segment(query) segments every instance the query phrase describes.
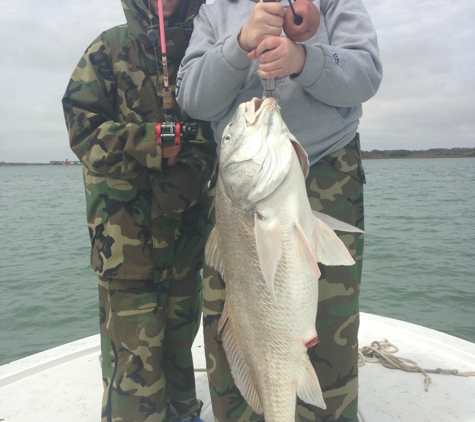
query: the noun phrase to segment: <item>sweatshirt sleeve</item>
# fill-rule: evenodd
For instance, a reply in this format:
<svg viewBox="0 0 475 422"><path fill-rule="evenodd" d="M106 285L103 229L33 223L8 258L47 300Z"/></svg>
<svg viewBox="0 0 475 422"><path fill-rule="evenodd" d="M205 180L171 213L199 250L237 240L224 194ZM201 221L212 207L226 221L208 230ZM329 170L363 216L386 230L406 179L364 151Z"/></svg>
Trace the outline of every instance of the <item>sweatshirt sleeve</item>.
<svg viewBox="0 0 475 422"><path fill-rule="evenodd" d="M237 41L238 32L227 35L221 39L216 38L213 28L212 19L206 14L206 9L202 7L194 20L194 28L191 40L184 59L178 72L176 96L177 101L188 114L194 118L204 120L219 120L227 114L240 89L248 77L251 61L247 56L247 52L241 49Z"/></svg>
<svg viewBox="0 0 475 422"><path fill-rule="evenodd" d="M303 87L308 93L321 102L334 107L351 107L366 101L372 97L378 90L382 77L382 68L380 60L376 34L369 16L361 0L321 0L321 18L325 24L329 39L329 44L315 43L305 45L307 56L303 70L298 76L292 79Z"/></svg>
<svg viewBox="0 0 475 422"><path fill-rule="evenodd" d="M131 179L136 177L136 166L141 165L148 168L157 170L161 170L162 156L161 147L155 143L155 123L131 122L118 122L113 107L121 106L114 103L121 100L118 96L113 73L108 58L108 48L100 36L86 51L72 75L62 101L70 142L70 147L81 161L89 170L101 175L121 179Z"/></svg>
<svg viewBox="0 0 475 422"><path fill-rule="evenodd" d="M368 100L377 92L382 78L382 68L380 60L376 34L369 16L361 0L321 0L320 8L322 21L321 36L317 35L314 39L303 44L306 50L306 61L302 72L291 79L318 101L333 107L352 107ZM238 45L237 38L240 25L229 25L237 28L234 33L218 38L215 34L220 30L221 24L210 8L202 7L194 22L194 32L178 75L177 101L193 117L206 120L219 120L226 115L240 90L260 87L259 78L251 72L252 61ZM245 22L250 11L243 10L243 16L236 16L237 6L232 11L236 22Z"/></svg>

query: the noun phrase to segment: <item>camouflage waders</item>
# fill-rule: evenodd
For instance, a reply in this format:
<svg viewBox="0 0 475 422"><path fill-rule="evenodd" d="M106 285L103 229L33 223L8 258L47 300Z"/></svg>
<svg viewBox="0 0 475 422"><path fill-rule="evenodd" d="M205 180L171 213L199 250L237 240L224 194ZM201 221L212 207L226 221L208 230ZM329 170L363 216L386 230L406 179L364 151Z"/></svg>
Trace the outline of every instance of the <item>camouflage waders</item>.
<svg viewBox="0 0 475 422"><path fill-rule="evenodd" d="M181 201L173 200L174 191L168 192L169 204L159 196L167 194L167 189L163 188L163 193L157 192L155 196L159 201L152 201L152 227L153 263L155 279L135 280L99 276L100 323L104 393L103 398L102 422L167 422L179 417L200 414L202 403L196 397L194 371L191 348L200 325L202 302L202 280L200 272L203 254L203 236L204 220L202 204L200 203L180 212L173 210ZM131 239L124 237L124 232L138 239L136 231L143 228L138 224L127 224L113 215L105 225L106 231L117 235L114 241L118 247L127 248L132 251ZM156 186L160 185L161 179L177 181L186 179L186 173L179 178L179 167L173 169L175 180L164 172L156 174ZM103 241L93 243L98 255L104 252ZM176 195L183 194L187 189L179 189ZM168 217L159 214L166 211ZM133 209L134 202L128 207ZM163 206L158 209L159 202Z"/></svg>
<svg viewBox="0 0 475 422"><path fill-rule="evenodd" d="M99 289L101 326L102 369L104 389L102 415L102 422L168 422L179 416L199 415L202 404L196 397L193 365L191 347L199 327L202 299L202 286L200 273L193 273L180 280L162 280L159 288L153 280L118 280L99 278Z"/></svg>
<svg viewBox="0 0 475 422"><path fill-rule="evenodd" d="M362 266L363 236L338 232L339 236L348 248L357 264L350 267L327 267L319 264L322 274L319 283L319 303L316 326L319 339L319 343L308 352L320 382L327 408L323 410L306 404L298 400L296 412L296 420L301 422L320 421L357 422L358 372L357 356L358 350L359 305L358 300ZM311 206L314 210L321 211L364 230L363 203L363 184L365 180L360 154L358 134L346 147L325 157L311 167L306 183ZM217 272L206 266L204 270L204 307L203 311L205 348L210 389L214 414L216 422L247 422L263 420L259 415L255 414L242 397L233 380L217 328L226 296L225 284ZM209 216L210 224L214 223L214 209L210 207ZM211 195L215 191L211 185ZM216 175L212 180L215 185Z"/></svg>

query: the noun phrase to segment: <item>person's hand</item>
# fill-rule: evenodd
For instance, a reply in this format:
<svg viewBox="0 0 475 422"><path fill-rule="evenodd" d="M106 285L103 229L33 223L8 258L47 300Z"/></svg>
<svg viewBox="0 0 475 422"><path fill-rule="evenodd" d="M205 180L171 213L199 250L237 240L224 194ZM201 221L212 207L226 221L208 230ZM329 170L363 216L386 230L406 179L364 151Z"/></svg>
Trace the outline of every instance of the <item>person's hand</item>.
<svg viewBox="0 0 475 422"><path fill-rule="evenodd" d="M272 36L280 36L284 20L285 10L282 4L275 2L263 2L261 1L255 5L247 22L241 29L241 31L238 37L238 42L241 48L245 51L250 52L254 49L265 39Z"/></svg>
<svg viewBox="0 0 475 422"><path fill-rule="evenodd" d="M293 74L300 74L304 66L306 58L306 51L303 46L294 42L286 37L277 36L266 38L260 43L255 50L251 51L247 56L252 59L258 58L260 63L258 72L260 77L265 79L281 77Z"/></svg>
<svg viewBox="0 0 475 422"><path fill-rule="evenodd" d="M168 159L176 157L180 150L181 149L181 145L174 145L172 146L162 146L162 158L164 158Z"/></svg>

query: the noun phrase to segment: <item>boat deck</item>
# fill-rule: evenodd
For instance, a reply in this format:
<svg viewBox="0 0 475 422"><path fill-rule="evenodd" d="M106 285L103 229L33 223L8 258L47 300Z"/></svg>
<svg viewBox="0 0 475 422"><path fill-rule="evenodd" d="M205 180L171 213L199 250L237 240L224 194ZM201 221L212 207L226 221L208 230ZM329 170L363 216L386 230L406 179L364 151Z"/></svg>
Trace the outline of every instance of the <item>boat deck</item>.
<svg viewBox="0 0 475 422"><path fill-rule="evenodd" d="M9 422L91 422L100 420L102 381L101 383L99 336L95 335L4 365L0 367L0 421ZM475 377L462 377L450 375L430 374L432 380L427 393L424 389L424 378L422 374L388 369L379 364L367 363L360 368L359 406L362 420L369 422L475 422ZM400 349L396 356L411 359L426 369L456 369L460 371L475 371L475 344L427 328L388 318L362 313L359 337L360 347L369 345L374 341L387 339ZM213 422L206 377L202 337L201 332L195 341L194 350L198 397L204 402L202 417L206 422Z"/></svg>

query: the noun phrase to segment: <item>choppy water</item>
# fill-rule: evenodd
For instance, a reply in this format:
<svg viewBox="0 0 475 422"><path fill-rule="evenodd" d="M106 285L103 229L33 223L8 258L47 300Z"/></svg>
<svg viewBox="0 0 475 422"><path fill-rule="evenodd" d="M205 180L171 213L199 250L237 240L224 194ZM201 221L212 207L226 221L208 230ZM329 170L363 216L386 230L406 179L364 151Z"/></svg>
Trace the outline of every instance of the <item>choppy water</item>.
<svg viewBox="0 0 475 422"><path fill-rule="evenodd" d="M475 342L475 278L472 268L475 261L475 159L373 160L364 161L368 182L365 188L366 235L361 304L362 311L404 320L439 330ZM96 276L89 267L89 243L85 220L84 193L80 166L28 166L24 167L0 167L0 365L98 332Z"/></svg>
<svg viewBox="0 0 475 422"><path fill-rule="evenodd" d="M432 328L475 342L475 159L461 159L377 160L363 162L368 181L365 191L366 231L361 300L361 307L363 311L400 319Z"/></svg>
<svg viewBox="0 0 475 422"><path fill-rule="evenodd" d="M95 275L89 267L89 239L86 225L84 192L81 166L28 166L24 167L0 167L0 364L86 336L97 333L97 283Z"/></svg>

